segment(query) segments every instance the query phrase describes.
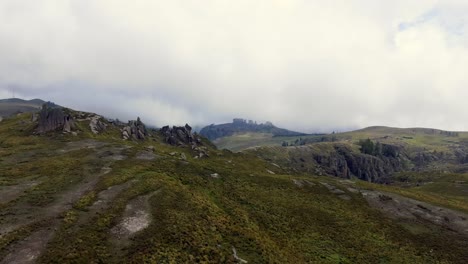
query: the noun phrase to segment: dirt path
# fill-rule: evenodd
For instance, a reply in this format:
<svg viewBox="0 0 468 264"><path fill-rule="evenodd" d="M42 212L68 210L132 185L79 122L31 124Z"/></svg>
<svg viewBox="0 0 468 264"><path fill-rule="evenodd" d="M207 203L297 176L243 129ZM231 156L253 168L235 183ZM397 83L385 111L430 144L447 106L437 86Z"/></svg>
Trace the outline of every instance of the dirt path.
<svg viewBox="0 0 468 264"><path fill-rule="evenodd" d="M25 191L39 184L40 182L41 181L34 180L32 181L27 181L14 185L0 186L0 204L6 204L16 199L22 195Z"/></svg>
<svg viewBox="0 0 468 264"><path fill-rule="evenodd" d="M10 252L0 263L1 264L9 264L13 263L18 264L35 263L37 259L45 249L48 243L55 233L55 229L51 228L41 229L33 233L27 238L10 248ZM55 223L51 225L56 225L59 223Z"/></svg>
<svg viewBox="0 0 468 264"><path fill-rule="evenodd" d="M37 230L23 240L15 244L11 245L8 249L9 253L7 255L0 263L34 263L47 246L48 243L55 233L61 223L58 217L60 214L72 208L73 204L83 195L87 192L92 190L100 179L100 177L110 172L111 168L107 167L103 167L100 174L82 182L81 184L74 188L61 194L55 203L50 206L43 208L29 208L32 210L26 210L26 213L19 216L15 216L13 220L17 220L7 225L3 225L0 229L0 239L2 234L6 234L23 226L44 219L55 219L47 226L49 227Z"/></svg>
<svg viewBox="0 0 468 264"><path fill-rule="evenodd" d="M123 146L110 146L106 143L99 142L94 140L86 140L81 141L68 143L65 149L61 149L56 152L60 153L64 153L86 148L93 149L92 158L101 160L103 165L99 173L86 173L85 178L81 181L68 189L61 192L50 205L43 207L34 206L24 202L16 203L10 207L0 215L0 239L5 235L13 231L23 227L46 219L50 219L50 223L47 228L39 228L23 240L14 243L2 249L5 257L0 263L34 263L47 246L48 243L62 222L60 218L61 214L72 208L73 204L88 192L93 190L102 177L112 171L110 166L119 160L127 159L121 152L129 147ZM114 186L101 192L98 196L98 201L90 207L91 213L96 213L103 209L108 207L112 199L121 191L129 186L132 182L129 182L118 186ZM35 181L26 181L19 184L11 186L0 187L0 196L3 201L12 201L20 197L28 189L40 183Z"/></svg>
<svg viewBox="0 0 468 264"><path fill-rule="evenodd" d="M81 141L73 142L68 143L66 149L59 150L59 152L66 152L73 151L85 148L90 148L96 150L92 155L102 160L104 164L99 174L89 174L79 183L72 187L68 190L63 192L57 197L53 203L45 207L38 207L25 204L14 205L9 210L11 213L7 215L1 215L0 222L0 238L7 233L12 231L22 226L30 224L38 220L47 218L56 217L61 213L70 209L77 200L86 193L92 191L103 175L112 172L110 167L114 162L127 158L120 153L127 148L126 146L110 147L105 143L100 142L93 140L85 140ZM20 187L11 189L9 197L16 199L23 193L19 190L27 187L22 186Z"/></svg>
<svg viewBox="0 0 468 264"><path fill-rule="evenodd" d="M78 221L77 225L86 224L89 219L101 212L109 208L112 202L117 195L123 191L129 188L129 187L138 180L132 180L122 184L109 187L109 188L100 192L96 201L92 205L87 208L87 211L82 213Z"/></svg>

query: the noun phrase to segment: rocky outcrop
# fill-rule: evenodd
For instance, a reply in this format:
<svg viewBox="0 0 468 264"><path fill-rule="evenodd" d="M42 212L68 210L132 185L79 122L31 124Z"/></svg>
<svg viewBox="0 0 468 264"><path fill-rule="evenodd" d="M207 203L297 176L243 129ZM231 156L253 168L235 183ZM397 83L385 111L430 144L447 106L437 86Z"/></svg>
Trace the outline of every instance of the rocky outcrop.
<svg viewBox="0 0 468 264"><path fill-rule="evenodd" d="M98 134L103 132L106 130L107 126L102 120L102 117L98 115L96 115L92 117L91 118L89 126L93 134Z"/></svg>
<svg viewBox="0 0 468 264"><path fill-rule="evenodd" d="M128 122L127 126L126 126L121 130L122 132L122 136L124 140L132 139L135 140L145 140L148 135L148 131L147 131L146 127L139 117L138 117L136 121L132 120Z"/></svg>
<svg viewBox="0 0 468 264"><path fill-rule="evenodd" d="M71 115L65 113L64 108L58 107L51 107L46 104L45 103L39 113L38 122L38 126L36 130L37 133L44 133L52 131L62 130L63 132L70 133L75 126L74 121Z"/></svg>
<svg viewBox="0 0 468 264"><path fill-rule="evenodd" d="M174 126L171 128L168 126L164 126L164 127L160 129L160 133L164 136L165 142L169 144L174 146L187 145L196 146L200 144L201 144L201 140L199 136L196 134L192 134L192 128L187 124L184 126Z"/></svg>
<svg viewBox="0 0 468 264"><path fill-rule="evenodd" d="M334 143L329 142L325 143L318 143L311 145L287 147L270 148L266 147L249 150L248 152L254 151L259 157L281 165L281 167L298 172L316 175L329 175L344 178L350 178L355 177L366 181L383 183L390 181L389 177L396 172L402 171L407 169L408 158L404 154L400 153L396 156L391 155L387 156L380 154L376 156L361 153L355 149L352 145L348 144ZM392 154L397 152L388 152Z"/></svg>
<svg viewBox="0 0 468 264"><path fill-rule="evenodd" d="M171 145L176 146L187 146L191 148L195 153L194 159L209 157L209 153L208 148L202 145L201 137L196 133L192 133L192 128L187 124L184 126L173 126L171 129L169 126L165 126L159 130L164 138L165 142Z"/></svg>
<svg viewBox="0 0 468 264"><path fill-rule="evenodd" d="M373 182L382 182L386 181L387 177L394 173L405 169L404 166L403 157L385 156L382 155L376 156L353 152L350 148L344 145L337 145L334 147L335 151L325 155L322 153L314 153L313 158L321 168L323 170L328 174L344 178L349 178L352 176L356 177L362 180Z"/></svg>

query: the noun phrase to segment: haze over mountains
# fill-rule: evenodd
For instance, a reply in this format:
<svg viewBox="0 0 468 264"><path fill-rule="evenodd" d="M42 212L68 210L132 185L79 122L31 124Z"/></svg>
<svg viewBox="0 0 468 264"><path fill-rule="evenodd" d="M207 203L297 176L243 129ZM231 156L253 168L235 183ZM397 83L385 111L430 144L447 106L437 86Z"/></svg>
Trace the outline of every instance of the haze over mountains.
<svg viewBox="0 0 468 264"><path fill-rule="evenodd" d="M273 122L277 126L307 133L341 131L377 125L396 127L434 127L446 130L468 130L466 104L468 81L465 70L468 66L467 2L463 0L422 1L354 1L274 1L265 6L263 2L241 1L219 1L200 4L175 1L82 1L78 4L67 1L59 4L54 0L44 0L26 6L22 1L5 0L0 2L0 39L3 44L0 49L0 98L11 97L12 93L25 98L46 98L72 108L95 112L111 117L128 120L138 115L152 125L171 123L182 125L188 122L194 126L225 123L236 117Z"/></svg>
<svg viewBox="0 0 468 264"><path fill-rule="evenodd" d="M99 263L303 263L346 264L363 263L468 264L468 72L468 0L340 0L318 1L290 0L263 1L99 0L0 0L0 99L0 111L0 264Z"/></svg>

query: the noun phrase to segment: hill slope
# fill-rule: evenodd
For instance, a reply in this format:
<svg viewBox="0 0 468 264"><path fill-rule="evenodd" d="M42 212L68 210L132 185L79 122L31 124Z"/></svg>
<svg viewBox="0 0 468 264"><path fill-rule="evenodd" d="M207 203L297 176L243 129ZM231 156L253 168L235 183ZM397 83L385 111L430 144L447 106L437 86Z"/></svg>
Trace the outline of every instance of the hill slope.
<svg viewBox="0 0 468 264"><path fill-rule="evenodd" d="M211 140L214 140L222 137L226 137L231 136L235 134L242 133L266 133L271 134L274 136L300 136L305 134L281 128L276 127L270 122L259 124L251 120L247 121L247 120L235 118L232 123L230 123L215 125L214 124L203 128L200 130L200 134Z"/></svg>
<svg viewBox="0 0 468 264"><path fill-rule="evenodd" d="M389 183L399 178L397 174L410 171L417 173L425 172L430 173L463 173L468 172L468 133L464 132L443 131L434 129L414 128L405 129L384 127L371 127L365 129L344 133L332 134L324 136L305 137L298 143L290 142L285 146L268 146L245 150L266 159L295 170L310 174L331 175L346 178L356 177L368 181Z"/></svg>
<svg viewBox="0 0 468 264"><path fill-rule="evenodd" d="M9 99L0 99L0 117L7 117L18 113L35 112L46 102L40 99L26 100L15 98L11 98Z"/></svg>
<svg viewBox="0 0 468 264"><path fill-rule="evenodd" d="M467 263L468 201L459 199L456 203L445 194L433 192L430 188L415 190L333 178L299 174L246 153L233 153L212 148L207 141L201 143L207 155L199 155L196 149L188 145L170 146L161 131L145 131L145 140L122 140L122 131L128 131L123 125L110 123L91 114L67 110L67 115L75 121L71 132L63 133L61 129L37 135L38 122L32 122L28 113L13 117L0 122L0 209L0 258L3 264L32 260L41 263L145 263L238 263L244 261L255 263ZM99 121L106 128L94 133L90 128Z"/></svg>
<svg viewBox="0 0 468 264"><path fill-rule="evenodd" d="M216 146L221 149L228 149L234 151L240 151L247 148L258 146L269 146L278 145L285 141L292 141L302 139L303 137L316 136L318 134L310 135L303 133L292 131L274 126L271 122L267 122L264 124L258 124L250 120L249 121L242 119L234 119L232 123L208 126L201 129L200 134L213 141Z"/></svg>

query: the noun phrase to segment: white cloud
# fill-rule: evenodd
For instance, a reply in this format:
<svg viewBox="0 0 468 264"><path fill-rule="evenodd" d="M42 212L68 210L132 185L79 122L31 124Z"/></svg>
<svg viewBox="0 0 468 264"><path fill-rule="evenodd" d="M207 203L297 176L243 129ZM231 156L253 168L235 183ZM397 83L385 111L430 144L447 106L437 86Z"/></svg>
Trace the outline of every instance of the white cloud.
<svg viewBox="0 0 468 264"><path fill-rule="evenodd" d="M200 124L227 121L232 117L267 120L292 128L308 130L325 130L373 125L423 126L468 130L467 114L464 101L468 94L468 82L465 71L468 65L467 4L462 1L421 1L376 1L366 0L344 1L304 1L296 0L256 1L238 0L183 1L115 0L3 0L0 5L0 95L13 86L25 97L39 97L77 108L128 118L139 115L148 122L158 125L186 122Z"/></svg>

